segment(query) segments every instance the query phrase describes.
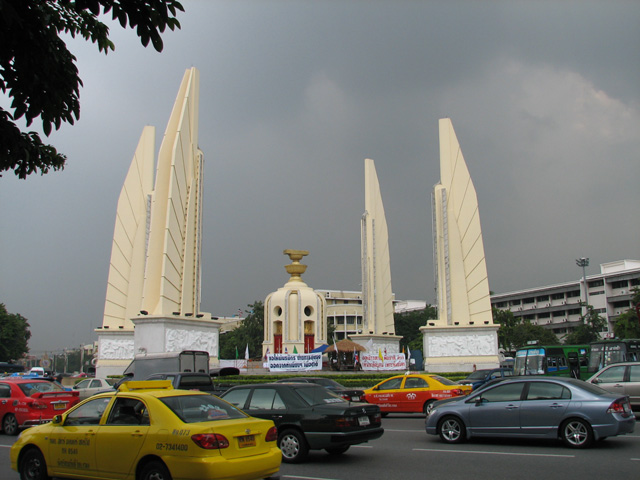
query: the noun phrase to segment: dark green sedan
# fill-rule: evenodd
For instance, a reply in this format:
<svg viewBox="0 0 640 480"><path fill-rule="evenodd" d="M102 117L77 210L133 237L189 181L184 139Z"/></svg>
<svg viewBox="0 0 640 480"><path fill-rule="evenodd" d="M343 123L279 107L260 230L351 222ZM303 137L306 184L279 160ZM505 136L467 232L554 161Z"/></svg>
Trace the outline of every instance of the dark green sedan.
<svg viewBox="0 0 640 480"><path fill-rule="evenodd" d="M273 420L278 430L278 445L283 455L283 461L291 463L299 462L305 458L309 450L325 450L330 454L341 454L347 451L351 445L360 444L381 437L384 431L381 425L381 412L377 405L347 401L319 385L298 383L272 383L269 384L246 385L234 387L224 393L220 397L254 417Z"/></svg>

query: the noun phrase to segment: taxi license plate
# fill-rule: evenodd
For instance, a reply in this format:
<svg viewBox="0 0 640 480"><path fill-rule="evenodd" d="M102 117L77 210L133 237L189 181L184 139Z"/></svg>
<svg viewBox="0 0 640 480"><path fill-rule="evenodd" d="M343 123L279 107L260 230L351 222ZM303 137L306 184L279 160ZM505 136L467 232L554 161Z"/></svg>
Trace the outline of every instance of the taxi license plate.
<svg viewBox="0 0 640 480"><path fill-rule="evenodd" d="M360 401L360 397L358 396L353 396L352 398L352 402L353 401L357 402Z"/></svg>
<svg viewBox="0 0 640 480"><path fill-rule="evenodd" d="M360 426L366 426L370 425L370 421L368 416L362 416L358 418L358 422Z"/></svg>
<svg viewBox="0 0 640 480"><path fill-rule="evenodd" d="M254 435L248 435L246 436L242 436L238 437L238 444L239 448L244 448L254 446L256 446L256 442L255 437Z"/></svg>
<svg viewBox="0 0 640 480"><path fill-rule="evenodd" d="M66 407L66 402L60 402L58 403L54 403L53 406L54 410L64 410Z"/></svg>

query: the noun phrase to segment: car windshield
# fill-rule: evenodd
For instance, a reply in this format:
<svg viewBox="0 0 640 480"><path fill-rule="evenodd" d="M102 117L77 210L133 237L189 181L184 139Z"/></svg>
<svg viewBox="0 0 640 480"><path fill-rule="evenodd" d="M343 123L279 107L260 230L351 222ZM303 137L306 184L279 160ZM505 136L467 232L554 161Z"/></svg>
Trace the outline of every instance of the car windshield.
<svg viewBox="0 0 640 480"><path fill-rule="evenodd" d="M442 384L445 385L451 386L455 385L459 385L458 383L444 377L436 375L430 375L430 377L436 380Z"/></svg>
<svg viewBox="0 0 640 480"><path fill-rule="evenodd" d="M23 383L19 384L20 389L24 392L25 395L30 396L36 393L59 392L65 390L54 382L43 381L38 382L33 382Z"/></svg>
<svg viewBox="0 0 640 480"><path fill-rule="evenodd" d="M320 379L315 379L309 380L313 383L324 386L325 387L338 388L342 388L342 385L335 381L330 379L324 379L318 378Z"/></svg>
<svg viewBox="0 0 640 480"><path fill-rule="evenodd" d="M464 379L466 380L483 380L486 376L490 370L476 370L470 374Z"/></svg>
<svg viewBox="0 0 640 480"><path fill-rule="evenodd" d="M231 419L245 418L248 416L244 412L212 395L187 395L183 396L176 396L159 398L165 405L185 423L195 423Z"/></svg>
<svg viewBox="0 0 640 480"><path fill-rule="evenodd" d="M312 406L316 405L320 405L340 403L346 403L347 401L323 387L318 386L317 388L295 388L296 391L308 405Z"/></svg>

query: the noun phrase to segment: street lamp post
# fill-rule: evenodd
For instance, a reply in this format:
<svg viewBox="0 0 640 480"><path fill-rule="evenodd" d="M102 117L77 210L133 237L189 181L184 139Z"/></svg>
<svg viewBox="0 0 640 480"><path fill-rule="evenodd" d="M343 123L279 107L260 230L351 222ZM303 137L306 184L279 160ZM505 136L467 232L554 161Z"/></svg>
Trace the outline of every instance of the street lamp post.
<svg viewBox="0 0 640 480"><path fill-rule="evenodd" d="M583 320L586 315L587 310L587 306L589 302L588 291L588 287L586 279L586 267L589 266L589 258L582 257L576 260L577 266L582 267L583 272L583 276L584 300L585 305L584 307Z"/></svg>

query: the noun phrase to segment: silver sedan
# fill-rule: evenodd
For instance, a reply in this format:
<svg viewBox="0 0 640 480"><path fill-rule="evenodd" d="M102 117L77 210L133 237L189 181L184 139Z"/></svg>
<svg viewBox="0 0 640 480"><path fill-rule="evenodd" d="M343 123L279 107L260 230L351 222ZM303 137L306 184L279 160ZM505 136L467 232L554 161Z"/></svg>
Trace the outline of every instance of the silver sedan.
<svg viewBox="0 0 640 480"><path fill-rule="evenodd" d="M458 443L473 437L504 437L561 439L567 447L585 448L590 446L594 440L633 432L636 420L631 410L628 396L609 393L597 386L583 381L567 378L534 376L509 379L470 395L435 407L426 419L426 430L428 434L439 435L442 440L448 443Z"/></svg>

